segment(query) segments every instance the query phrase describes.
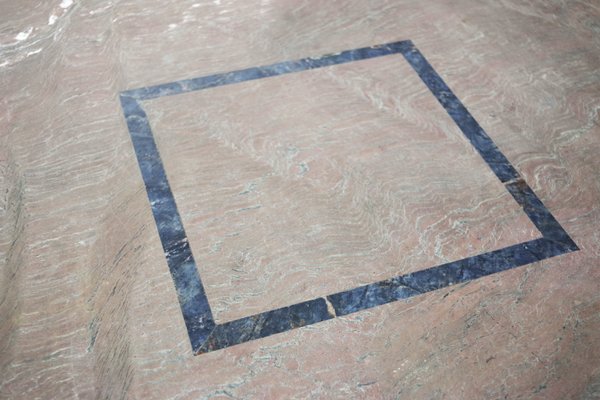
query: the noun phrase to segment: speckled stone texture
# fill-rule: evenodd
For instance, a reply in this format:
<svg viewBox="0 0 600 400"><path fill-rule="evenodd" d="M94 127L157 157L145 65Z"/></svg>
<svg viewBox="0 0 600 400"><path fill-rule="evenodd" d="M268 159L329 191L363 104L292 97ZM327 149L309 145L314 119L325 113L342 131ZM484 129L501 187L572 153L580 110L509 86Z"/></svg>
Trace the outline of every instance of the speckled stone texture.
<svg viewBox="0 0 600 400"><path fill-rule="evenodd" d="M209 1L1 1L0 7L0 398L265 399L600 399L600 6L595 1L345 1ZM433 292L194 357L118 97L124 90L396 41L411 38L577 244L581 250ZM540 233L401 56L386 57L150 100L145 107L217 322L224 322L538 238Z"/></svg>
<svg viewBox="0 0 600 400"><path fill-rule="evenodd" d="M210 300L216 319L226 321L441 264L539 237L539 232L402 57L397 55L288 75L151 101L146 106L162 159Z"/></svg>

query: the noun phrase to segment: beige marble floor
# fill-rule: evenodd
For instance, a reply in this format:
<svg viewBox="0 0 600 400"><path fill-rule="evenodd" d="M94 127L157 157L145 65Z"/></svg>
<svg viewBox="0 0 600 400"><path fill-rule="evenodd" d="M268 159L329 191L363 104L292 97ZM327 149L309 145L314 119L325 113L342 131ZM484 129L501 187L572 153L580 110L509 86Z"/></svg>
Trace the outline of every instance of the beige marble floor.
<svg viewBox="0 0 600 400"><path fill-rule="evenodd" d="M270 399L600 399L600 5L595 1L330 1L114 1L27 0L0 4L0 398ZM396 41L412 39L582 250L463 284L194 357L118 99L119 92L143 86ZM397 55L148 101L147 111L217 322L227 321L529 240L540 235L405 61Z"/></svg>

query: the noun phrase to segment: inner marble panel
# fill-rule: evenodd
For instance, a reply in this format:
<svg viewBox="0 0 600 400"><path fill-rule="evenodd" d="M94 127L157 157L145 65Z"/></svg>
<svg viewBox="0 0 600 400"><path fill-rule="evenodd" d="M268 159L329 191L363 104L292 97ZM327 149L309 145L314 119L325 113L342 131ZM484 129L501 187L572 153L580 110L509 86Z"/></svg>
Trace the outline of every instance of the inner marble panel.
<svg viewBox="0 0 600 400"><path fill-rule="evenodd" d="M220 323L468 257L542 236L401 55L394 55L145 101L145 107L216 321Z"/></svg>

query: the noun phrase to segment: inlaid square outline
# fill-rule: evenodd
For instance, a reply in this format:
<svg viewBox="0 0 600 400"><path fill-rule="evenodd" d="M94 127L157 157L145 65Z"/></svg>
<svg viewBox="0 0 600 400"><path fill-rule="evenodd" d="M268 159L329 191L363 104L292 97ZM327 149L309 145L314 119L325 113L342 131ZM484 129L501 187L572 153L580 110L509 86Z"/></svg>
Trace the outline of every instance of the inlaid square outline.
<svg viewBox="0 0 600 400"><path fill-rule="evenodd" d="M177 81L120 92L121 104L168 266L175 285L181 309L194 354L201 354L272 335L414 296L578 250L578 247L473 117L411 41L407 40L345 51L316 58L307 58ZM147 115L142 107L143 101L253 80L325 67L400 53L425 84L540 232L543 237L489 252L291 305L220 324L215 323L212 313L153 135Z"/></svg>

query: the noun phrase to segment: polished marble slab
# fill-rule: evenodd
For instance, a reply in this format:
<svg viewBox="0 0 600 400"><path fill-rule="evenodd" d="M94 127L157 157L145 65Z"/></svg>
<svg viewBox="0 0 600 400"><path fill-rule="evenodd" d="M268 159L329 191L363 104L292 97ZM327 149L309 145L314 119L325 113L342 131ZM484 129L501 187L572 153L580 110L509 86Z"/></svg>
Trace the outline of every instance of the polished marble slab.
<svg viewBox="0 0 600 400"><path fill-rule="evenodd" d="M204 353L410 297L579 249L416 47L409 40L321 56L129 90L121 94L121 101L167 261L175 284L192 346L196 353ZM409 247L393 236L406 237L400 223L389 223L389 212L414 213L402 204L418 199L422 207L426 197L435 203L448 196L427 190L426 195L414 195L414 182L405 200L407 179L402 170L417 176L426 187L432 173L450 182L481 183L468 180L464 170L449 174L456 159L449 146L437 136L434 143L418 140L411 146L411 138L424 128L408 124L408 140L399 133L405 123L389 125L389 115L381 115L381 107L363 116L363 97L371 95L375 102L386 98L379 93L363 93L360 104L343 102L343 96L331 99L327 85L318 80L323 75L300 76L298 81L282 80L287 74L328 67L332 76L344 76L330 66L391 55L402 55L497 177L544 237L504 247L502 241L493 243L499 249L415 272L413 264L403 275L396 265L398 258L414 261ZM169 147L181 137L185 141L166 154L172 171L169 180L149 122L167 106L177 115L160 122L168 126L174 118L186 118L182 104L155 104L149 117L141 106L142 101L253 81L280 75L266 89L245 85L229 95L229 103L218 103L219 93L210 92L209 103L224 115L219 116L196 98L184 97L188 104L203 111L196 113L204 125L162 133ZM321 282L339 283L339 278L349 274L347 265L381 270L380 265L362 257L367 252L382 255L381 241L400 253L384 259L383 265L391 265L397 276L335 293ZM208 280L208 287L222 287L229 297L223 304L239 303L239 298L259 297L270 309L248 316L237 314L219 324L213 315L205 286ZM290 177L280 156L271 156L283 147L285 152L323 152L312 165L332 164L334 168L319 168L307 185ZM265 208L272 219L264 222L251 213L263 210L262 199L238 200L257 191L257 185L276 192ZM255 105L245 112L261 122L276 121L265 129L276 137L271 144L262 127L236 118L236 109L244 109L244 93ZM364 74L381 66L361 64L363 71L353 71L356 77L386 86L395 76L374 77ZM191 192L182 203L184 209L198 209L194 215L183 222L172 190ZM418 160L430 157L442 166L441 171L397 155L396 145ZM299 302L293 285L300 282L300 296L315 295L306 285L325 290L323 297ZM312 97L324 102L316 110L288 111L302 108L291 103L289 97L313 106ZM407 88L391 85L391 96L401 96L419 86L408 80ZM279 294L278 300L294 304L274 309L272 300L264 301L267 292ZM206 265L200 275L192 251L195 245ZM285 106L280 110L254 95L264 89L270 100ZM425 233L445 218L427 212L416 219L429 218L439 222L424 227ZM384 238L371 238L372 225L385 225ZM229 286L220 285L223 269L235 272ZM300 281L298 270L316 275L313 285ZM433 118L432 105L409 97L427 112L427 118ZM369 197L381 190L378 186L385 186L384 194L400 203ZM228 238L234 238L224 261L217 260ZM392 150L385 156L382 145L372 140L382 135ZM312 232L324 230L320 224L334 228L333 232L314 239ZM318 224L308 225L301 216L314 212ZM244 290L244 279L236 278L248 268L250 288ZM258 251L266 245L289 258ZM310 169L310 163L303 161L298 166L304 176ZM362 225L360 211L366 209L371 221ZM297 120L308 117L316 134ZM358 182L349 181L343 175L357 171ZM356 215L335 215L353 207L360 213ZM419 255L428 244L418 231L413 237L421 235ZM190 138L189 131L204 133L205 139ZM303 95L303 87L316 88L312 95ZM450 187L462 193L470 193L469 187ZM192 240L188 238L184 225L191 226ZM393 111L401 116L410 111L397 108ZM344 205L345 192L350 192L351 200ZM501 197L486 187L487 196ZM363 155L375 152L372 163ZM357 247L371 242L371 250ZM399 76L410 76L407 67ZM328 268L331 278L320 273ZM213 279L211 270L222 272ZM209 243L200 244L205 235ZM210 125L212 118L221 122ZM374 205L385 210L373 211ZM475 203L490 201L488 197ZM443 154L452 158L441 160Z"/></svg>
<svg viewBox="0 0 600 400"><path fill-rule="evenodd" d="M223 87L145 102L158 148L193 251L199 258L198 266L217 320L225 321L310 299L536 238L540 234L403 58L397 55Z"/></svg>
<svg viewBox="0 0 600 400"><path fill-rule="evenodd" d="M600 216L599 33L600 11L595 1L442 0L434 3L415 0L330 1L302 0L255 1L25 0L0 3L0 398L15 399L422 399L594 399L600 392ZM441 253L432 248L431 264L406 263L402 273L420 274L432 266L489 253L546 236L557 238L547 209L578 246L579 250L447 287L195 356L118 95L139 88L394 42L411 39L545 207L541 208L520 180L500 182L414 71L411 80L392 80L393 84L422 88L412 94L433 109L424 114L411 97L386 96L388 84L372 85L366 75L394 73L390 55L330 67L313 70L141 101L150 121L169 180L173 178L168 134L188 125L192 135L202 122L189 113L184 97L202 99L213 90L222 94L220 103L244 85L266 88L267 81L321 75L355 91L343 92L344 102L364 95L373 108L412 110L401 118L410 119L461 156L447 173L465 172L463 179L490 183L469 194L448 190L434 210L445 209L454 223L443 226L450 234L440 237ZM270 293L272 304L244 299L226 307L215 286L207 287L208 298L221 331L233 320L271 310L285 318L306 315L300 306L288 313L280 308L291 306ZM297 291L298 303L360 287L375 304L395 299L392 269L384 269L379 278L351 273L337 283L323 280L331 288L305 298ZM173 192L201 276L210 279L190 223L200 208L182 206L194 191L185 191L185 174ZM293 148L278 168L300 182L328 165L296 166ZM468 212L448 201L454 195L476 202L499 187L504 195ZM372 148L359 161L378 165L386 151ZM315 291L310 275L296 279ZM359 73L361 63L380 66ZM182 119L167 104L180 104ZM232 106L240 121L253 122ZM281 327L259 318L272 331ZM255 91L258 100L269 96L265 91ZM436 166L435 160L419 160L425 165ZM436 221L421 219L423 227Z"/></svg>

